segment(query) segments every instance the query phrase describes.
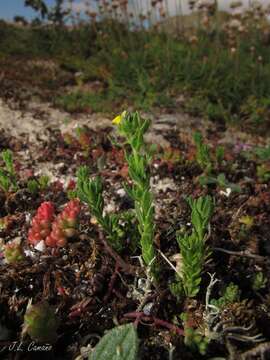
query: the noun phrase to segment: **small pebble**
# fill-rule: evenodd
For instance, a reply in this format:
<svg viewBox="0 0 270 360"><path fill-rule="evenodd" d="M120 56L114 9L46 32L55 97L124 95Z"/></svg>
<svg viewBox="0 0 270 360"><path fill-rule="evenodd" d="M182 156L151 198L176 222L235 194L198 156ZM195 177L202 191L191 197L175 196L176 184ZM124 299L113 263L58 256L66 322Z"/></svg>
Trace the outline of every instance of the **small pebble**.
<svg viewBox="0 0 270 360"><path fill-rule="evenodd" d="M221 190L219 193L222 195L227 196L225 197L229 197L232 191L232 189L230 188L226 188L226 191Z"/></svg>
<svg viewBox="0 0 270 360"><path fill-rule="evenodd" d="M147 303L143 308L143 311L146 316L150 316L151 315L151 311L154 305L154 304L153 302L149 302L151 303Z"/></svg>
<svg viewBox="0 0 270 360"><path fill-rule="evenodd" d="M122 188L121 188L115 192L121 197L124 197L126 194L125 190Z"/></svg>
<svg viewBox="0 0 270 360"><path fill-rule="evenodd" d="M37 251L44 252L46 248L46 246L44 240L42 240L34 247Z"/></svg>

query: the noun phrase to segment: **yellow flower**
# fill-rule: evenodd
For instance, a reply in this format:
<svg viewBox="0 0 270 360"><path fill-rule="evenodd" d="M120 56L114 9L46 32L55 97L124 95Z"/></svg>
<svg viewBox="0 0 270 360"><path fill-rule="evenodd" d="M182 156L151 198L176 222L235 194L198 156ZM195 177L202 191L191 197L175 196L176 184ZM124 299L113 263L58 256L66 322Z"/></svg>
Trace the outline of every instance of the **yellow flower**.
<svg viewBox="0 0 270 360"><path fill-rule="evenodd" d="M124 117L126 113L126 111L124 111L119 115L117 116L113 119L112 124L117 125L119 125L122 120Z"/></svg>
<svg viewBox="0 0 270 360"><path fill-rule="evenodd" d="M117 116L113 119L112 124L116 125L120 125L119 124L121 121L122 116L120 115Z"/></svg>

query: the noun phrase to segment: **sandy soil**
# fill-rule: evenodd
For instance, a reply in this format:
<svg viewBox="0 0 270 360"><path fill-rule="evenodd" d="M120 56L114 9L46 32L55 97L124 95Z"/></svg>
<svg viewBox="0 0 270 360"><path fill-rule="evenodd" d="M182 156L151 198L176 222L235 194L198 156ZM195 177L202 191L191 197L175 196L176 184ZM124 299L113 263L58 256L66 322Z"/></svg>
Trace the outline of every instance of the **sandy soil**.
<svg viewBox="0 0 270 360"><path fill-rule="evenodd" d="M100 114L83 114L71 115L63 111L53 108L50 104L33 102L29 105L27 110L16 110L12 109L0 98L0 129L8 134L18 138L22 136L32 142L38 142L40 139L45 140L49 137L50 130L59 129L63 133L70 132L79 125L81 126L86 125L95 130L111 127L111 118ZM194 131L198 129L208 136L215 132L219 133L219 143L234 144L239 141L253 145L258 144L264 144L266 139L239 131L233 128L228 127L220 132L219 125L207 121L192 117L181 112L170 114L146 115L153 119L153 123L152 130L149 132L147 141L158 144L163 147L167 147L171 144L166 138L166 132L173 129L175 130L175 134L181 136L191 136Z"/></svg>

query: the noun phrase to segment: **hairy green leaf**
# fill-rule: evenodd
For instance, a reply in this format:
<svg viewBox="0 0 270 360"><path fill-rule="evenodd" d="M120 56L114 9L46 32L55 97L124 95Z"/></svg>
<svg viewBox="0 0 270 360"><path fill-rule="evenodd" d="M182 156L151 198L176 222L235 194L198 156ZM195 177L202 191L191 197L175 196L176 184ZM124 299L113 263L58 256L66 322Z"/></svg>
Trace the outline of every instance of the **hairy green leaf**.
<svg viewBox="0 0 270 360"><path fill-rule="evenodd" d="M126 324L114 328L106 333L89 356L89 360L136 360L138 351L138 340L136 331L133 324Z"/></svg>

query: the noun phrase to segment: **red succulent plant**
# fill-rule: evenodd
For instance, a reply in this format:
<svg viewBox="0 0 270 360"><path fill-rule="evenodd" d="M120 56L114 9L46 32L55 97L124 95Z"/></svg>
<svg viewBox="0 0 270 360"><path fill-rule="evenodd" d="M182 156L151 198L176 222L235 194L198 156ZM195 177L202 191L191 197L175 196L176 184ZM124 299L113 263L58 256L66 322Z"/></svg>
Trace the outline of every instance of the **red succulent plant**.
<svg viewBox="0 0 270 360"><path fill-rule="evenodd" d="M46 202L42 203L38 209L37 213L32 222L32 226L29 231L28 236L28 240L30 244L35 245L42 240L44 240L46 245L50 247L64 247L66 244L68 239L76 235L78 223L78 218L80 211L80 201L77 199L73 199L67 203L63 211L55 218L54 205L50 202Z"/></svg>
<svg viewBox="0 0 270 360"><path fill-rule="evenodd" d="M52 227L52 223L54 219L55 215L54 205L50 202L43 202L38 209L36 214L32 221L32 226L29 231L28 234L28 240L30 244L35 245L42 240L45 240L48 235L50 234Z"/></svg>
<svg viewBox="0 0 270 360"><path fill-rule="evenodd" d="M58 215L52 226L52 230L50 234L46 238L45 242L47 246L54 247L64 247L66 244L68 239L74 236L77 232L78 218L80 211L80 203L78 199L74 199L69 201L62 212Z"/></svg>

